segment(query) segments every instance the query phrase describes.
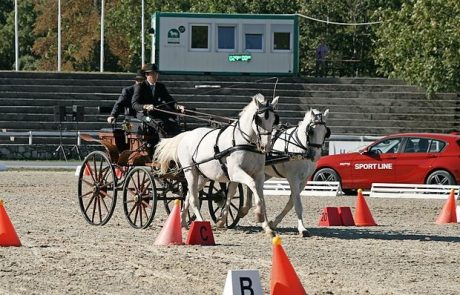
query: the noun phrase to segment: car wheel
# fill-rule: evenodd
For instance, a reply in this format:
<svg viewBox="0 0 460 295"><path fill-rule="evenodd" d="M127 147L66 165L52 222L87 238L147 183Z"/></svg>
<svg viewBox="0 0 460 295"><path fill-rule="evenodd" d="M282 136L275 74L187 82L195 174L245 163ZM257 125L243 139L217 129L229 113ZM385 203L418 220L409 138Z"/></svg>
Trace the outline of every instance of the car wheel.
<svg viewBox="0 0 460 295"><path fill-rule="evenodd" d="M313 177L313 181L339 181L340 183L340 178L336 171L332 170L334 169L326 168L322 168L315 173Z"/></svg>
<svg viewBox="0 0 460 295"><path fill-rule="evenodd" d="M442 170L437 170L432 173L428 176L426 180L426 184L430 184L449 185L455 185L456 183L454 179L450 173L446 171Z"/></svg>

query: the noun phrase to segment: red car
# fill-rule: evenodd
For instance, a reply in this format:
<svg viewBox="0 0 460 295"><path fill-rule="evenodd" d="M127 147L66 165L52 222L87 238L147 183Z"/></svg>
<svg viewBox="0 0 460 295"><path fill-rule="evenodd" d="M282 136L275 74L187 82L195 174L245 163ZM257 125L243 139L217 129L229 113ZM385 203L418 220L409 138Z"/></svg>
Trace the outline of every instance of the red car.
<svg viewBox="0 0 460 295"><path fill-rule="evenodd" d="M359 152L331 155L321 157L311 180L318 181L340 181L343 191L347 193L359 188L370 189L373 182L384 183L436 184L454 185L460 183L460 135L452 134L420 133L403 133L384 137L371 144Z"/></svg>

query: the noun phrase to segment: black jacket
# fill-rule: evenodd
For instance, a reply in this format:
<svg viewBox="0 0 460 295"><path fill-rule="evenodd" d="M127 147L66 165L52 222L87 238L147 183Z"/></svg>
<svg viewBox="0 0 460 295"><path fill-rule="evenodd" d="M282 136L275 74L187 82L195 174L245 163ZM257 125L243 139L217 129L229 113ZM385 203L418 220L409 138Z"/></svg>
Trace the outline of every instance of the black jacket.
<svg viewBox="0 0 460 295"><path fill-rule="evenodd" d="M116 118L124 111L124 115L127 116L135 116L136 112L132 107L131 103L134 92L134 85L132 85L122 89L122 92L118 99L114 105L110 115Z"/></svg>
<svg viewBox="0 0 460 295"><path fill-rule="evenodd" d="M144 113L143 105L148 104L152 104L156 107L166 110L171 111L176 111L175 106L176 102L166 89L165 85L156 81L154 94L151 90L150 85L146 80L142 83L134 85L134 93L132 99L132 106L137 112L138 117L143 115ZM176 116L156 111L150 114L155 118L161 118L163 119Z"/></svg>

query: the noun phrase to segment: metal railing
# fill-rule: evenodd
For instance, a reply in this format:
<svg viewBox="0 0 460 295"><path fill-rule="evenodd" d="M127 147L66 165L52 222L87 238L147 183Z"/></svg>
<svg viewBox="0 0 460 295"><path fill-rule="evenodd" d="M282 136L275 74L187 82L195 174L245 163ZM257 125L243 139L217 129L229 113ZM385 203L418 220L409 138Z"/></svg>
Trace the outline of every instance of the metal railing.
<svg viewBox="0 0 460 295"><path fill-rule="evenodd" d="M16 137L21 138L28 138L28 144L33 146L34 142L34 137L40 137L61 138L76 138L76 143L79 147L81 144L81 140L80 135L83 131L61 131L63 132L57 131L24 131L20 132L16 131L0 131L0 136L9 137L12 143ZM97 132L91 131L84 131L84 133L96 136Z"/></svg>
<svg viewBox="0 0 460 295"><path fill-rule="evenodd" d="M96 131L39 131L0 131L0 136L4 137L17 138L28 138L28 144L30 145L34 144L34 137L38 137L63 138L75 138L78 146L82 145L80 135L82 133L93 135L97 135ZM356 141L361 142L374 141L382 137L380 136L371 136L365 135L361 136L353 135L331 135L328 141Z"/></svg>

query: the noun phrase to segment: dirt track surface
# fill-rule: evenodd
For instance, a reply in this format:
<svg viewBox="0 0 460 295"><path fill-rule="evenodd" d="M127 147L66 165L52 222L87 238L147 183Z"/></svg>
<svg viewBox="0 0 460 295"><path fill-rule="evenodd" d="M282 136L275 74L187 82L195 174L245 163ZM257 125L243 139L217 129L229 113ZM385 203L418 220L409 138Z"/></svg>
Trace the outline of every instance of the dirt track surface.
<svg viewBox="0 0 460 295"><path fill-rule="evenodd" d="M235 230L215 231L214 236L218 245L210 247L194 246L154 246L153 242L160 231L166 217L162 206L158 206L157 215L150 228L138 231L130 227L124 218L120 198L114 215L107 225L100 227L87 225L80 212L76 195L77 179L72 172L9 171L0 173L0 196L24 246L0 248L0 294L222 294L228 269L259 269L264 292L269 295L272 252L271 241L254 221L252 210ZM281 224L279 232L282 238L283 246L308 294L460 294L460 224L439 225L433 224L445 201L438 200L367 199L368 204L379 227L317 227L322 208L326 206L350 206L354 209L355 197L310 197L303 200L306 224L314 237L302 238L297 235L295 213L291 212ZM287 197L267 197L270 218L278 213L287 201Z"/></svg>

